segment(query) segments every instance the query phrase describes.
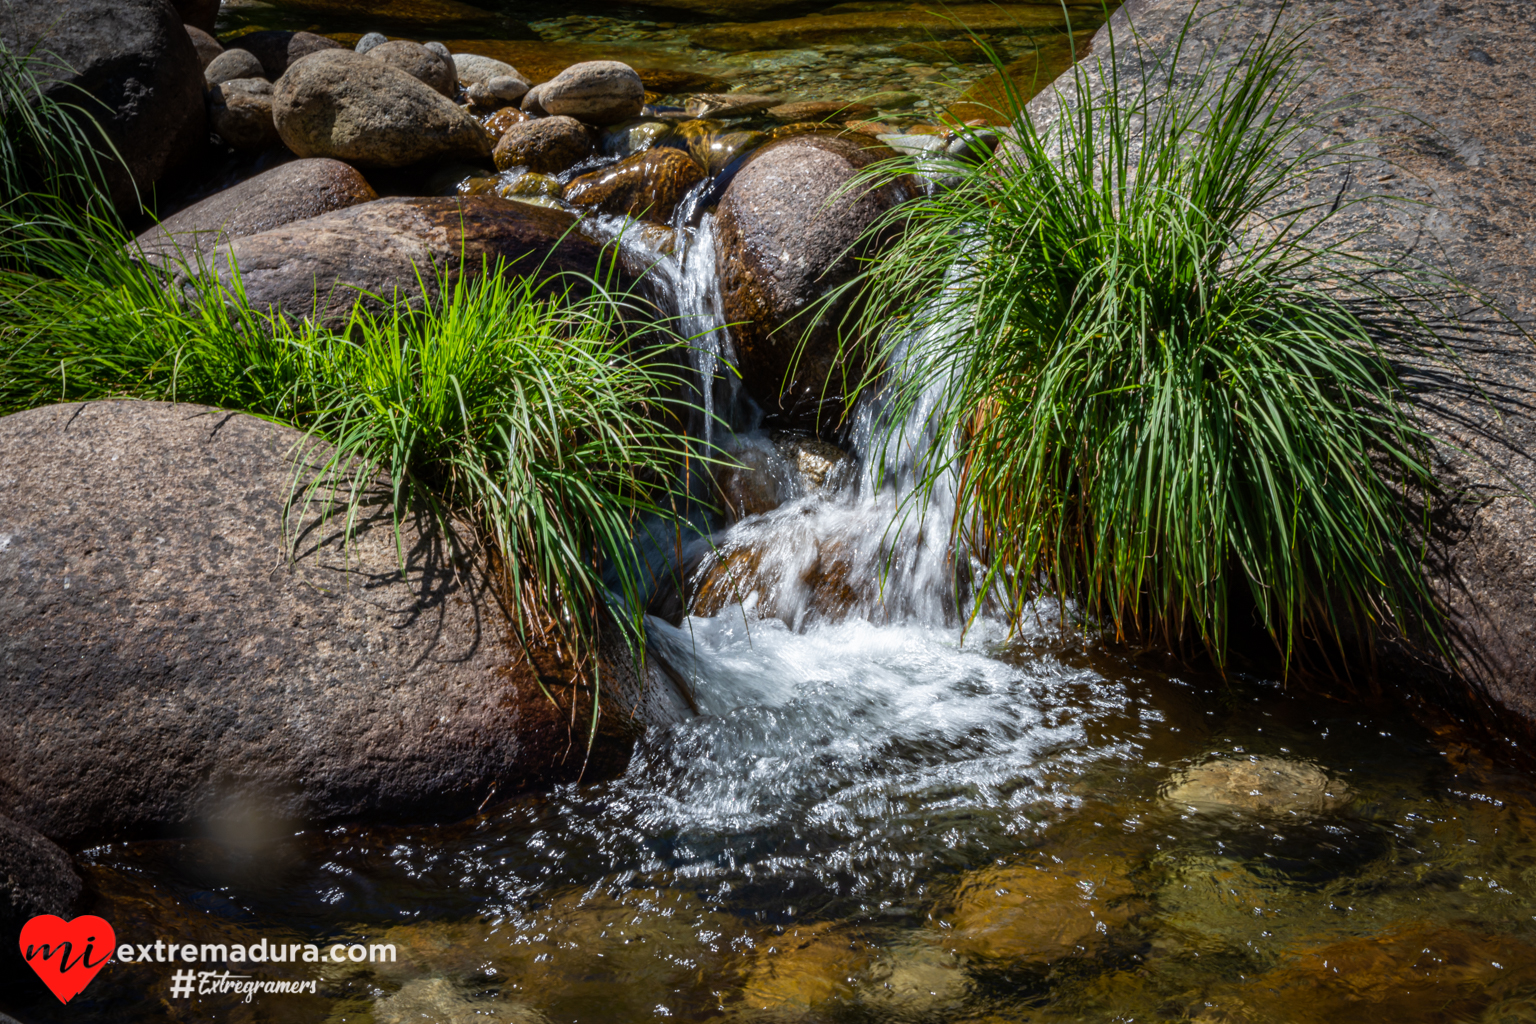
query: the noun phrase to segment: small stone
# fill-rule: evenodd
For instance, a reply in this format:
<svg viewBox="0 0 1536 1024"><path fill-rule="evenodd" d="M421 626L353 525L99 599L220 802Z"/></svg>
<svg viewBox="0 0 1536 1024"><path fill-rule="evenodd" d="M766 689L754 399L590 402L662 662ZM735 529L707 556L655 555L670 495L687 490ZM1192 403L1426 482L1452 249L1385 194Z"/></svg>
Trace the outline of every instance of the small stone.
<svg viewBox="0 0 1536 1024"><path fill-rule="evenodd" d="M685 104L685 110L694 117L725 118L745 117L759 114L780 103L779 97L741 93L717 94L699 94L689 97Z"/></svg>
<svg viewBox="0 0 1536 1024"><path fill-rule="evenodd" d="M768 109L767 113L776 120L785 123L826 122L826 121L868 118L874 114L874 109L868 105L835 101L806 101L778 105Z"/></svg>
<svg viewBox="0 0 1536 1024"><path fill-rule="evenodd" d="M1348 785L1332 779L1316 765L1277 757L1253 755L1243 759L1222 759L1210 761L1175 774L1164 787L1164 797L1169 803L1203 813L1227 811L1285 814L1325 813L1344 807L1352 800Z"/></svg>
<svg viewBox="0 0 1536 1024"><path fill-rule="evenodd" d="M549 114L573 117L585 123L596 125L614 124L639 115L644 105L644 87L638 74L626 64L615 61L591 61L577 64L567 68L553 79L539 86L538 102Z"/></svg>
<svg viewBox="0 0 1536 1024"><path fill-rule="evenodd" d="M226 50L213 59L204 70L205 79L209 86L237 79L253 79L265 77L263 66L256 56L246 50L235 48Z"/></svg>
<svg viewBox="0 0 1536 1024"><path fill-rule="evenodd" d="M536 173L556 174L573 166L588 156L593 145L586 126L570 117L554 116L517 124L508 129L496 144L493 156L497 168L504 171L516 167L523 167Z"/></svg>
<svg viewBox="0 0 1536 1024"><path fill-rule="evenodd" d="M508 106L499 109L482 119L482 123L490 137L499 140L502 135L514 125L522 123L528 119L527 115L516 107Z"/></svg>
<svg viewBox="0 0 1536 1024"><path fill-rule="evenodd" d="M208 110L211 128L231 147L244 151L258 151L283 144L273 117L273 85L262 78L238 78L215 84L207 93Z"/></svg>
<svg viewBox="0 0 1536 1024"><path fill-rule="evenodd" d="M1469 55L1469 59L1480 64L1491 66L1497 63L1490 55L1481 49L1474 48Z"/></svg>
<svg viewBox="0 0 1536 1024"><path fill-rule="evenodd" d="M197 54L200 66L205 70L211 61L223 52L223 48L211 34L191 25L185 25L185 29Z"/></svg>
<svg viewBox="0 0 1536 1024"><path fill-rule="evenodd" d="M419 44L408 40L396 40L380 44L367 51L368 56L385 63L432 87L436 92L451 98L456 94L456 83L455 72L452 62Z"/></svg>
<svg viewBox="0 0 1536 1024"><path fill-rule="evenodd" d="M600 138L598 148L606 156L625 158L650 149L673 131L673 126L664 120L645 118L637 118L623 122L608 129Z"/></svg>
<svg viewBox="0 0 1536 1024"><path fill-rule="evenodd" d="M515 68L505 62L480 55L464 53L452 55L452 60L458 81L465 86L494 77L505 75L522 78Z"/></svg>
<svg viewBox="0 0 1536 1024"><path fill-rule="evenodd" d="M498 75L472 84L466 88L466 96L472 105L483 108L496 108L518 103L527 92L529 88L528 84L520 78L506 75Z"/></svg>
<svg viewBox="0 0 1536 1024"><path fill-rule="evenodd" d="M669 222L677 205L693 187L705 179L705 173L692 158L678 149L663 147L632 156L609 168L583 175L570 182L563 195L565 202L574 206L594 208L606 213L642 217L660 223Z"/></svg>
<svg viewBox="0 0 1536 1024"><path fill-rule="evenodd" d="M355 52L365 54L388 41L386 36L378 32L367 32L359 39L355 47Z"/></svg>
<svg viewBox="0 0 1536 1024"><path fill-rule="evenodd" d="M863 97L858 101L862 104L879 109L904 109L913 105L923 98L920 94L902 91L882 91Z"/></svg>
<svg viewBox="0 0 1536 1024"><path fill-rule="evenodd" d="M427 49L452 62L452 55L448 48L444 43L437 41L431 41L423 44Z"/></svg>

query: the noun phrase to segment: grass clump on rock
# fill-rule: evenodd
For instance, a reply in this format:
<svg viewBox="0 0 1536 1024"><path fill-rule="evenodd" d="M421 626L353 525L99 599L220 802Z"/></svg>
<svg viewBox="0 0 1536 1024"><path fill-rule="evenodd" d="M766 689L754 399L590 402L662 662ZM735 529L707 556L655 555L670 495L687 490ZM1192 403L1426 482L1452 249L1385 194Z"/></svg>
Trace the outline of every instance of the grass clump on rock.
<svg viewBox="0 0 1536 1024"><path fill-rule="evenodd" d="M318 471L296 478L290 510L341 516L350 529L386 486L397 519L427 510L451 540L467 526L491 544L516 632L525 643L548 638L562 643L579 672L595 681L597 636L604 623L616 623L634 650L642 643L645 587L630 537L640 517L672 518L690 451L679 427L685 412L667 404L684 390L677 338L629 296L588 277L546 275L540 267L464 266L421 285L421 306L358 301L346 323L327 326L251 307L237 279L223 283L211 269L156 270L132 254L131 239L101 194L98 158L78 114L13 82L7 86L0 180L25 184L0 206L0 415L57 402L125 398L194 402L249 413L298 428L329 448Z"/></svg>
<svg viewBox="0 0 1536 1024"><path fill-rule="evenodd" d="M1231 60L1192 51L1192 16L1171 56L1140 52L1144 77L1133 85L1119 77L1123 48L1078 64L1051 118L1032 121L1019 94L1011 93L997 152L980 166L948 165L954 185L889 215L877 231L899 222L904 233L866 279L872 291L865 327L884 329L881 369L865 386L882 390L896 424L946 380L932 420L943 439L923 465L925 501L953 481L959 546L983 565L974 615L986 600L1000 601L1015 624L1040 589L1065 595L1118 637L1202 648L1224 667L1238 616L1262 626L1289 662L1299 643L1409 634L1445 651L1440 619L1420 565L1432 479L1430 441L1407 406L1409 366L1442 348L1434 313L1447 284L1430 271L1357 254L1353 234L1328 229L1341 211L1335 190L1317 199L1303 187L1321 167L1339 169L1350 157L1314 142L1313 121L1300 110L1296 39L1260 33Z"/></svg>

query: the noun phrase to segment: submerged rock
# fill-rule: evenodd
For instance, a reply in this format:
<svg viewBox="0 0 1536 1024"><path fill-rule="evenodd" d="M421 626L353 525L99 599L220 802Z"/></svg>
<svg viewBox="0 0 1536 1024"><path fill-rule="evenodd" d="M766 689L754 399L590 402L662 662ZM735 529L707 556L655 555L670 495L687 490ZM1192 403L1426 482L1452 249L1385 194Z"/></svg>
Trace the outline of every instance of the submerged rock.
<svg viewBox="0 0 1536 1024"><path fill-rule="evenodd" d="M876 111L868 104L833 101L804 101L784 104L768 108L766 114L783 123L840 121L852 119L859 120L872 116Z"/></svg>
<svg viewBox="0 0 1536 1024"><path fill-rule="evenodd" d="M1330 812L1348 805L1352 798L1349 788L1310 763L1266 756L1249 756L1245 758L1214 760L1176 773L1164 787L1164 798L1171 804L1200 812L1243 811L1260 813L1313 814Z"/></svg>
<svg viewBox="0 0 1536 1024"><path fill-rule="evenodd" d="M226 81L212 87L207 94L208 112L211 127L224 141L237 150L257 152L282 143L273 115L273 85L260 77Z"/></svg>
<svg viewBox="0 0 1536 1024"><path fill-rule="evenodd" d="M590 154L593 142L587 128L575 119L567 117L547 117L515 124L504 132L495 146L493 157L499 171L521 166L536 173L555 174L574 166Z"/></svg>
<svg viewBox="0 0 1536 1024"><path fill-rule="evenodd" d="M674 127L666 121L649 118L636 118L615 125L605 131L600 137L597 148L606 156L625 158L644 152L669 136Z"/></svg>
<svg viewBox="0 0 1536 1024"><path fill-rule="evenodd" d="M208 139L203 93L206 86L197 51L171 6L161 0L54 0L47 3L0 4L0 37L13 53L47 53L46 65L32 65L45 94L56 101L78 107L94 98L90 113L122 160L102 160L110 194L120 210L136 214L142 196L170 170L189 159Z"/></svg>
<svg viewBox="0 0 1536 1024"><path fill-rule="evenodd" d="M481 125L454 103L424 83L371 56L340 50L315 54L295 64L276 84L273 107L277 127L285 144L297 155L331 157L366 166L399 167L429 159L489 157L493 144Z"/></svg>
<svg viewBox="0 0 1536 1024"><path fill-rule="evenodd" d="M342 162L324 158L292 160L209 197L164 219L160 224L138 236L135 245L148 256L184 260L194 265L209 258L217 244L379 198L360 172Z"/></svg>
<svg viewBox="0 0 1536 1024"><path fill-rule="evenodd" d="M705 173L692 158L678 149L665 147L647 151L628 158L611 167L578 177L567 186L563 195L565 201L573 206L594 208L606 213L642 217L660 223L669 223L677 205L691 189L705 179Z"/></svg>
<svg viewBox="0 0 1536 1024"><path fill-rule="evenodd" d="M297 468L305 479L328 457L299 431L226 410L152 402L106 401L40 408L0 418L0 813L57 841L183 833L240 808L259 806L277 822L450 817L472 813L492 792L505 796L540 779L576 776L581 758L569 759L570 720L545 698L528 663L510 643L474 550L456 562L426 523L406 516L399 541L386 503L368 506L357 534L344 547L335 521L284 521ZM595 748L610 771L626 761L632 715L615 707ZM606 693L641 693L632 675L617 661L603 673Z"/></svg>
<svg viewBox="0 0 1536 1024"><path fill-rule="evenodd" d="M362 292L366 306L380 308L393 297L418 309L425 300L419 278L424 278L428 296L437 294L440 276L450 284L462 273L479 274L486 263L504 262L504 272L554 274L565 269L599 278L600 247L570 231L576 220L572 214L482 194L467 197L385 198L233 240L218 247L212 260L225 282L232 278L231 264L238 266L247 299L253 307L334 323L343 322Z"/></svg>
<svg viewBox="0 0 1536 1024"><path fill-rule="evenodd" d="M689 152L699 164L703 166L707 174L714 176L724 173L733 163L769 141L769 136L759 131L738 131L695 135L688 139Z"/></svg>
<svg viewBox="0 0 1536 1024"><path fill-rule="evenodd" d="M847 306L845 301L813 321L798 315L832 289L850 280L857 270L855 245L880 215L913 194L907 186L897 182L873 191L841 192L847 182L868 164L895 156L889 148L861 135L804 134L778 140L758 150L729 184L718 207L719 242L716 262L724 304L722 312L731 329L743 386L774 420L798 426L828 428L838 419L852 368L839 353L839 322Z"/></svg>
<svg viewBox="0 0 1536 1024"><path fill-rule="evenodd" d="M600 126L618 123L639 115L644 105L644 87L638 74L629 66L617 61L592 61L572 65L555 77L539 86L538 103L548 114L569 116L586 123Z"/></svg>
<svg viewBox="0 0 1536 1024"><path fill-rule="evenodd" d="M780 103L779 97L739 93L701 94L690 97L685 104L686 112L696 118L727 118L746 117L761 113Z"/></svg>
<svg viewBox="0 0 1536 1024"><path fill-rule="evenodd" d="M367 55L401 71L424 83L442 95L452 98L456 93L456 74L453 62L419 44L408 40L395 40L380 44L366 51Z"/></svg>
<svg viewBox="0 0 1536 1024"><path fill-rule="evenodd" d="M547 1024L547 1018L535 1009L503 999L474 999L465 991L444 978L412 979L395 993L379 998L374 1005L372 1018L375 1024L416 1024L427 1021L437 1024Z"/></svg>

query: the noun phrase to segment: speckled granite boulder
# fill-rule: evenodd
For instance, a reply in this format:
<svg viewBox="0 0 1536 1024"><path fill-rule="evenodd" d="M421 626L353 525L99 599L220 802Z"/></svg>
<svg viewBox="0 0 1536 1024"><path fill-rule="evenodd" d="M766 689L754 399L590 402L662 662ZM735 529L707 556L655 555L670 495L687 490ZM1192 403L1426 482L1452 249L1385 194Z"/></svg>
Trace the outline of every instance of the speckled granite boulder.
<svg viewBox="0 0 1536 1024"><path fill-rule="evenodd" d="M344 551L335 524L307 520L284 532L284 509L299 459L316 466L325 450L299 448L303 434L248 416L198 406L116 401L44 407L0 419L0 814L60 842L193 831L255 802L280 820L439 819L472 813L492 792L505 795L536 781L576 775L582 758L567 759L569 714L554 709L517 653L474 556L456 562L431 530L406 517L402 571L392 515L378 505ZM611 714L596 748L607 767L623 766L634 721L626 710ZM638 696L633 676L616 667L604 682Z"/></svg>
<svg viewBox="0 0 1536 1024"><path fill-rule="evenodd" d="M170 216L138 237L135 244L148 256L182 258L191 263L207 258L220 242L264 231L379 198L360 172L342 162L325 158L293 160L228 188Z"/></svg>
<svg viewBox="0 0 1536 1024"><path fill-rule="evenodd" d="M571 65L554 78L539 85L538 102L548 114L569 116L588 124L599 126L613 124L638 116L643 108L645 90L639 75L629 66L617 61L592 61Z"/></svg>
<svg viewBox="0 0 1536 1024"><path fill-rule="evenodd" d="M554 174L568 169L589 155L593 144L589 130L575 119L567 117L548 117L512 124L501 136L492 154L499 170L521 166L537 173Z"/></svg>
<svg viewBox="0 0 1536 1024"><path fill-rule="evenodd" d="M452 61L417 43L404 39L385 42L366 51L368 55L410 75L451 99L456 93L456 76Z"/></svg>
<svg viewBox="0 0 1536 1024"><path fill-rule="evenodd" d="M1417 205L1372 202L1352 207L1333 225L1329 239L1362 233L1354 244L1416 254L1491 298L1508 315L1529 325L1536 314L1536 142L1530 123L1536 100L1536 6L1524 0L1459 0L1454 5L1406 0L1291 0L1285 15L1292 27L1308 29L1301 71L1310 76L1300 98L1314 109L1329 110L1330 142L1349 142L1362 161L1314 180L1308 198L1324 203L1386 194ZM1536 349L1529 339L1491 329L1454 353L1484 392L1482 397L1455 385L1455 374L1414 396L1431 430L1444 440L1438 458L1450 501L1442 502L1428 570L1449 609L1459 665L1452 675L1439 663L1396 648L1382 652L1391 677L1465 686L1496 707L1536 724L1536 506L1519 492L1536 495L1536 424L1528 397L1536 390ZM1095 37L1093 58L1109 60L1108 31L1115 30L1122 80L1133 81L1141 71L1134 47L1125 45L1133 24L1152 58L1170 53L1193 0L1130 0ZM1192 34L1202 43L1236 48L1276 16L1281 0L1244 0L1206 7ZM1035 122L1046 125L1058 107L1050 89L1031 102Z"/></svg>

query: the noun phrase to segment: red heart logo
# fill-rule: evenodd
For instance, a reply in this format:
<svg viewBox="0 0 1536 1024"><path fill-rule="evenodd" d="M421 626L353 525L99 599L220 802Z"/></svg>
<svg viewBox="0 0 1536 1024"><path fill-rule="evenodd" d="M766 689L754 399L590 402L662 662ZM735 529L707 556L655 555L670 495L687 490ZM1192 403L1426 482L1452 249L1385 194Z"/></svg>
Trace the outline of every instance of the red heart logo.
<svg viewBox="0 0 1536 1024"><path fill-rule="evenodd" d="M99 916L81 916L67 922L54 915L40 915L29 920L21 931L20 946L23 957L61 1002L67 1003L85 988L112 956L115 948L115 933L111 925Z"/></svg>

